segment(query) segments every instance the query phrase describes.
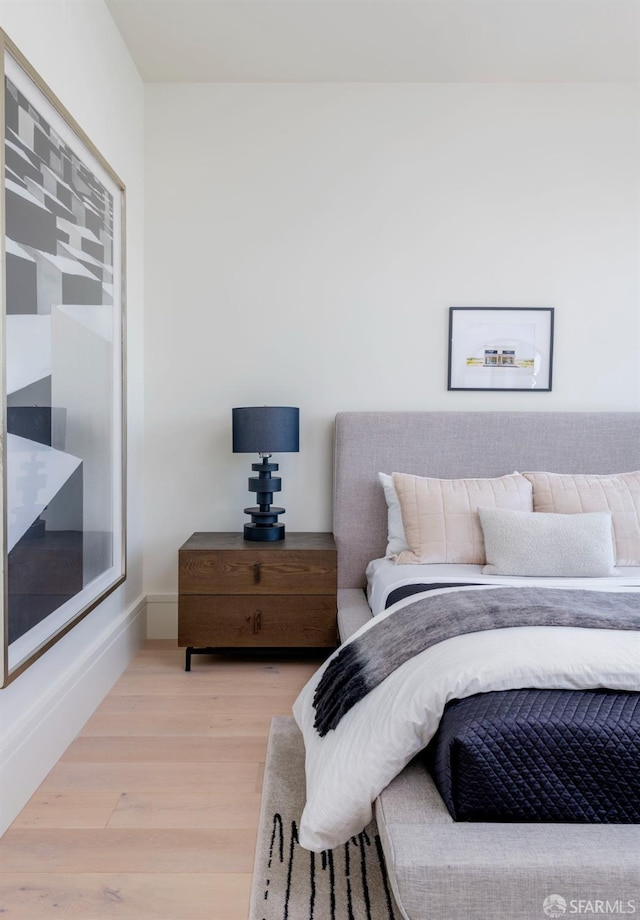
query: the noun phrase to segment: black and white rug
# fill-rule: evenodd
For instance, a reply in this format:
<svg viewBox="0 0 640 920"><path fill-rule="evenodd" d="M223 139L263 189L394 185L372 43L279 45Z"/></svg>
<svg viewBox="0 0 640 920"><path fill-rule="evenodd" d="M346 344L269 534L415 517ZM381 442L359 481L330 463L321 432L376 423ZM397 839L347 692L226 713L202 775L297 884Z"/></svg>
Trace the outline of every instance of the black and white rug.
<svg viewBox="0 0 640 920"><path fill-rule="evenodd" d="M358 835L339 848L315 854L301 847L298 841L298 828L305 797L304 752L302 737L293 719L288 717L277 717L272 720L263 788L263 795L253 879L249 920L400 920L400 913L395 905L385 870L382 849L374 822Z"/></svg>

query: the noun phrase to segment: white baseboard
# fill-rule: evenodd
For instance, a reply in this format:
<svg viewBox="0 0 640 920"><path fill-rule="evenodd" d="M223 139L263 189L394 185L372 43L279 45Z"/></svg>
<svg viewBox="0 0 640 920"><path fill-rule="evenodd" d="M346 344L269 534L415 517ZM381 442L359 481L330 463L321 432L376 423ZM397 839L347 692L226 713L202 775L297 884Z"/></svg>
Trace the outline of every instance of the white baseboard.
<svg viewBox="0 0 640 920"><path fill-rule="evenodd" d="M147 639L177 639L178 633L178 594L148 594L147 599Z"/></svg>
<svg viewBox="0 0 640 920"><path fill-rule="evenodd" d="M61 674L58 682L44 693L0 743L0 835L5 831L61 756L134 656L146 637L146 598L142 596L119 616L72 665Z"/></svg>

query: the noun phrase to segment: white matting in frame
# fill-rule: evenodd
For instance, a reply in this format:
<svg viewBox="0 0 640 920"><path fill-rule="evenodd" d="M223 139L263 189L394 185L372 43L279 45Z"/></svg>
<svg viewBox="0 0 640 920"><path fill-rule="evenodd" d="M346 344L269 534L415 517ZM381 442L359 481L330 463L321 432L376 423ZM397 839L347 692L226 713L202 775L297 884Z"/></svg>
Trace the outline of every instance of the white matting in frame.
<svg viewBox="0 0 640 920"><path fill-rule="evenodd" d="M528 390L548 393L552 387L553 334L554 308L508 308L452 307L449 314L449 355L448 390Z"/></svg>

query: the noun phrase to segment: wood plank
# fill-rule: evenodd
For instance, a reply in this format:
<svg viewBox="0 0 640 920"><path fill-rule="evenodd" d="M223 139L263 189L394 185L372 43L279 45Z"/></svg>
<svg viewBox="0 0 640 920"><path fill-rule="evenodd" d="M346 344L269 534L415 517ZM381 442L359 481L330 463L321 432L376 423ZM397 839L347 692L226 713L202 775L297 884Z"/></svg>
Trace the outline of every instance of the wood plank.
<svg viewBox="0 0 640 920"><path fill-rule="evenodd" d="M256 829L236 828L216 829L188 828L155 829L119 828L108 827L104 829L33 829L9 828L0 840L0 883L5 872L102 872L121 873L132 872L205 873L214 872L251 873L253 866L252 852L255 846Z"/></svg>
<svg viewBox="0 0 640 920"><path fill-rule="evenodd" d="M224 737L267 736L272 716L266 713L239 715L228 715L223 712L207 714L173 711L163 712L97 713L89 719L82 731L83 737L100 736L189 736Z"/></svg>
<svg viewBox="0 0 640 920"><path fill-rule="evenodd" d="M192 660L192 672L184 672L184 651L180 650L179 668L173 667L165 673L138 673L132 667L115 684L109 694L126 696L142 694L172 696L226 693L231 695L234 691L248 693L254 692L266 696L280 695L290 689L292 702L307 681L317 669L321 661L326 657L326 653L319 653L310 661L290 662L291 668L287 668L288 662L275 664L239 661L221 656L195 656Z"/></svg>
<svg viewBox="0 0 640 920"><path fill-rule="evenodd" d="M53 916L65 920L100 920L116 917L120 920L218 920L247 920L251 880L251 873L119 873L96 873L3 873L0 894L0 910L13 920L50 920Z"/></svg>
<svg viewBox="0 0 640 920"><path fill-rule="evenodd" d="M278 692L258 695L255 690L248 688L245 693L226 687L217 692L207 693L176 693L171 696L160 693L110 693L96 709L96 715L125 715L129 712L191 712L201 717L210 714L212 709L217 706L221 714L230 716L269 715L275 712L291 712L291 703L298 693L298 686L294 689L280 688ZM144 683L135 685L141 690L148 689Z"/></svg>
<svg viewBox="0 0 640 920"><path fill-rule="evenodd" d="M170 789L176 792L195 792L214 787L223 787L254 791L260 765L249 763L228 762L222 763L171 763L150 765L146 763L79 763L59 762L51 771L40 786L40 792L118 792L141 793L160 792Z"/></svg>
<svg viewBox="0 0 640 920"><path fill-rule="evenodd" d="M57 793L47 794L37 791L12 824L12 828L102 828L106 827L121 797L118 792L100 793Z"/></svg>
<svg viewBox="0 0 640 920"><path fill-rule="evenodd" d="M182 695L171 697L159 697L154 694L131 694L126 697L109 695L97 709L95 715L122 715L133 712L144 714L186 712L204 717L214 714L223 714L229 716L241 716L291 714L291 692L266 697L259 695L243 695L235 693L219 694Z"/></svg>
<svg viewBox="0 0 640 920"><path fill-rule="evenodd" d="M172 763L251 762L258 763L264 761L267 744L267 733L254 738L246 736L206 738L182 736L155 737L81 736L74 741L62 756L61 762L92 763Z"/></svg>
<svg viewBox="0 0 640 920"><path fill-rule="evenodd" d="M120 828L184 828L255 829L258 824L261 796L261 792L234 794L229 790L225 789L213 793L206 791L189 794L160 793L155 795L122 795L109 820L109 827Z"/></svg>

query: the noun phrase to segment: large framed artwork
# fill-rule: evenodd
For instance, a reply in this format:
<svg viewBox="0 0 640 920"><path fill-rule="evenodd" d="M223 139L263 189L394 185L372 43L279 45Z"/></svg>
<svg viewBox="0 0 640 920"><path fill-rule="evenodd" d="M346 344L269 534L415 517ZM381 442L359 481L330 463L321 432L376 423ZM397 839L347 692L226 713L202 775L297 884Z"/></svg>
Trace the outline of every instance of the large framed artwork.
<svg viewBox="0 0 640 920"><path fill-rule="evenodd" d="M3 78L2 157L2 481L2 687L9 683L125 579L124 258L124 186L75 121L6 35L0 33Z"/></svg>
<svg viewBox="0 0 640 920"><path fill-rule="evenodd" d="M451 307L449 313L449 343L448 390L525 390L548 393L552 388L554 308L517 308Z"/></svg>

